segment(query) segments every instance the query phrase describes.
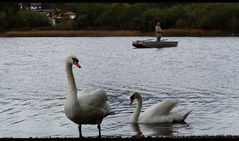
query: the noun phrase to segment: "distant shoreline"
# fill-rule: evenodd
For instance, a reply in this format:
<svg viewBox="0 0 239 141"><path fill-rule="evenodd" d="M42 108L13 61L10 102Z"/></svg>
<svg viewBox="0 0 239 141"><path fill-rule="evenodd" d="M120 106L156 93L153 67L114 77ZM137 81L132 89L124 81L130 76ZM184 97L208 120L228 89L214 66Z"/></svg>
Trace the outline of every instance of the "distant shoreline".
<svg viewBox="0 0 239 141"><path fill-rule="evenodd" d="M154 32L142 32L138 31L122 30L111 31L101 30L49 30L45 31L10 31L3 33L2 33L1 37L103 37L122 36L155 36ZM239 36L239 35L228 31L216 30L212 30L192 29L167 29L162 31L164 31L163 37L180 37L184 36L195 37L220 37L224 36L228 37Z"/></svg>

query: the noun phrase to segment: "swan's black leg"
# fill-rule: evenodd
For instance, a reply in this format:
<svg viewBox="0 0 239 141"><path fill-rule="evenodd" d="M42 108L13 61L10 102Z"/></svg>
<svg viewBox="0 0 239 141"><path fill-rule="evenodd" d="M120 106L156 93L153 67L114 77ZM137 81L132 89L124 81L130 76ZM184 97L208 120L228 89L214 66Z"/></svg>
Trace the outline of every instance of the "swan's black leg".
<svg viewBox="0 0 239 141"><path fill-rule="evenodd" d="M78 127L79 133L79 137L82 138L83 138L81 130L81 125L80 123Z"/></svg>
<svg viewBox="0 0 239 141"><path fill-rule="evenodd" d="M101 127L99 123L97 127L99 131L99 135L98 138L101 138Z"/></svg>

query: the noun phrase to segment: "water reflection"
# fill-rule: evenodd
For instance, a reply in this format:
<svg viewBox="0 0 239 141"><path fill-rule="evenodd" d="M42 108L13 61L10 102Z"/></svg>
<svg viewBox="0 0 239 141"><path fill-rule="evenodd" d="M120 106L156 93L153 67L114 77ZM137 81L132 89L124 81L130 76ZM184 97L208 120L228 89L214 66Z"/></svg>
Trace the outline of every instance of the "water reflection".
<svg viewBox="0 0 239 141"><path fill-rule="evenodd" d="M150 137L151 136L173 136L174 131L173 130L173 124L171 123L167 123L163 124L143 124L143 126L147 128L148 131L152 130L151 131Z"/></svg>
<svg viewBox="0 0 239 141"><path fill-rule="evenodd" d="M139 126L138 123L130 123L130 127L131 125L132 130L134 133L133 137L140 137L145 136L141 133L143 132L141 131Z"/></svg>
<svg viewBox="0 0 239 141"><path fill-rule="evenodd" d="M184 123L177 124L177 125L172 123L168 123L154 124L145 124L131 123L130 125L132 130L134 134L132 135L135 137L154 136L174 136L176 132L175 130L176 126L180 125L180 127L185 128L185 126L188 126L188 124L184 122Z"/></svg>
<svg viewBox="0 0 239 141"><path fill-rule="evenodd" d="M103 87L107 92L112 109L116 111L116 114L108 117L102 124L103 134L111 136L119 135L122 136L132 136L132 130L135 135L144 136L171 136L204 135L239 135L238 109L239 91L238 87L239 81L239 50L238 46L239 42L238 38L225 37L202 38L180 37L170 37L170 40L178 40L180 44L177 48L151 49L133 49L131 42L140 38L138 37L102 37L97 38L87 37L65 38L35 38L0 38L1 47L0 52L1 57L0 62L0 87L1 91L0 98L0 137L48 137L52 136L57 137L78 137L79 134L75 126L65 117L63 112L65 99L67 92L67 83L64 67L64 58L70 54L74 54L79 55L83 68L79 71L74 71L78 88L97 87ZM141 91L144 95L145 100L143 110L153 104L165 99L174 99L179 101L178 111L180 107L187 107L194 110L187 119L187 124L160 124L146 125L142 124L131 125L127 123L135 107L128 104L129 94L133 91ZM84 126L84 136L95 136L98 130L93 126Z"/></svg>

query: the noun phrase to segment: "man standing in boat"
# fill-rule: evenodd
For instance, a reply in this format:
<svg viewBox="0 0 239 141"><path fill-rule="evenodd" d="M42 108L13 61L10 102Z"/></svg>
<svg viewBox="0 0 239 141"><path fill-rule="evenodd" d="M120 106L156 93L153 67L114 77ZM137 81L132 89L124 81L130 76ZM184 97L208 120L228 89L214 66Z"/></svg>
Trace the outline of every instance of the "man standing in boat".
<svg viewBox="0 0 239 141"><path fill-rule="evenodd" d="M158 21L155 27L156 37L157 37L157 41L161 41L160 40L162 36L162 32L163 34L161 27L160 26L160 22Z"/></svg>

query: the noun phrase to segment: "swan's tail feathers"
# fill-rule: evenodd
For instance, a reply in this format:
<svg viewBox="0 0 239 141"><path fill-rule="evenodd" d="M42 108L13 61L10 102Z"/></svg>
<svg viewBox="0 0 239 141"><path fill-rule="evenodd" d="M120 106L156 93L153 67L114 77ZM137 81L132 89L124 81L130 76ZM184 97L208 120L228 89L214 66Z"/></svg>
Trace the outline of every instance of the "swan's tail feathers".
<svg viewBox="0 0 239 141"><path fill-rule="evenodd" d="M183 117L185 119L186 119L188 115L193 111L191 110L190 110L184 114Z"/></svg>

